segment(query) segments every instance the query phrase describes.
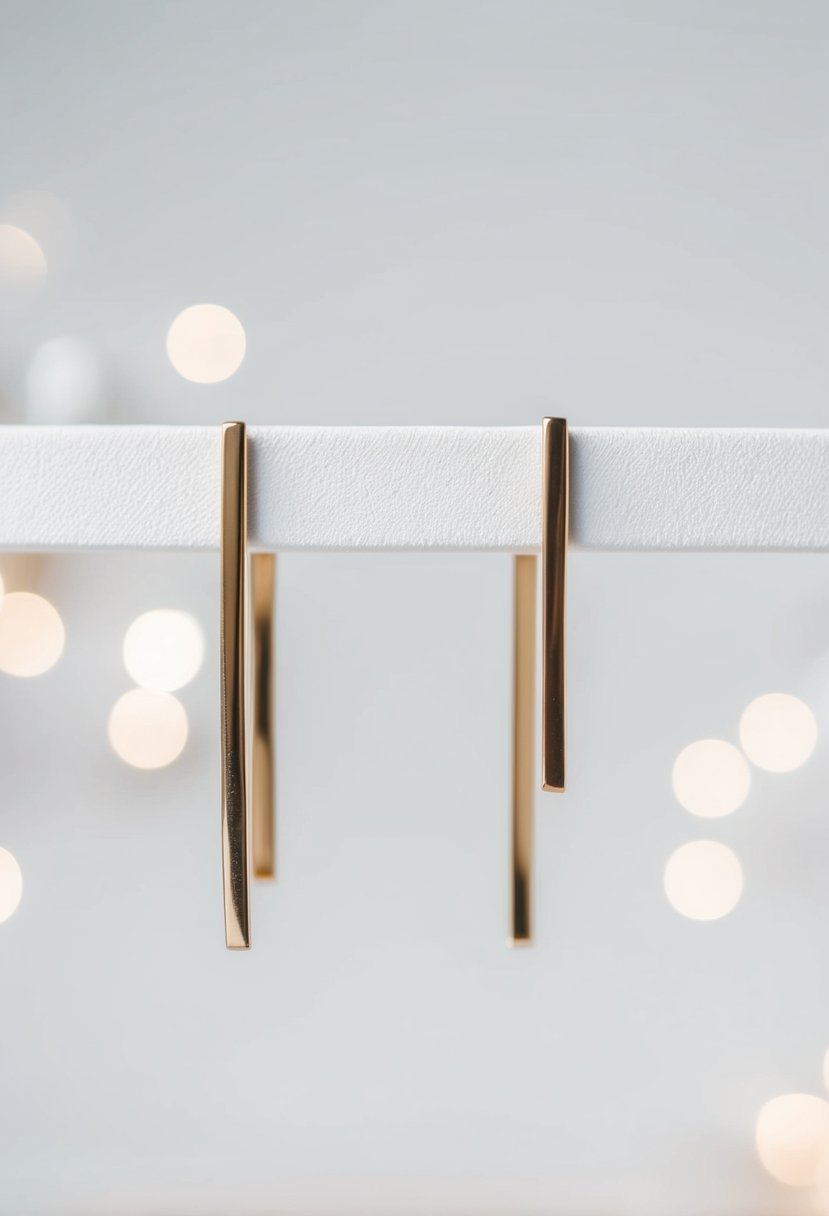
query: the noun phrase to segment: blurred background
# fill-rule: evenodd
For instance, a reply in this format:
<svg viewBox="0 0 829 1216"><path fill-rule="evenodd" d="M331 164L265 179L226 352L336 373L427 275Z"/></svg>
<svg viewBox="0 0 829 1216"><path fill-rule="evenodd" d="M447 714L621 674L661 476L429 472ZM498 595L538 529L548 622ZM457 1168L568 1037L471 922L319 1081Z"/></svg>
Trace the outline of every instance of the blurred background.
<svg viewBox="0 0 829 1216"><path fill-rule="evenodd" d="M570 570L570 791L537 799L536 945L508 950L511 561L486 555L292 555L279 559L277 632L278 882L254 889L254 950L228 955L222 936L218 780L217 559L206 555L122 553L0 557L5 594L0 609L0 1211L11 1214L274 1213L791 1216L829 1211L829 973L825 963L829 845L829 573L824 556L573 554ZM536 424L544 413L564 413L573 425L825 426L829 12L822 0L392 0L0 1L0 406L3 422L46 423Z"/></svg>

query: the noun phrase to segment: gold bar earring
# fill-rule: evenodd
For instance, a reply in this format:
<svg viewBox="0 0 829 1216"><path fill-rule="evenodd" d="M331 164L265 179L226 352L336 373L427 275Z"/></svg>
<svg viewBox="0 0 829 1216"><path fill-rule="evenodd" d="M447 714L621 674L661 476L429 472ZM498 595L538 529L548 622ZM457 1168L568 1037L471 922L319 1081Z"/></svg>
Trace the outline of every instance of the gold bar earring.
<svg viewBox="0 0 829 1216"><path fill-rule="evenodd" d="M532 935L533 831L535 779L534 765L536 629L537 563L536 556L515 556L514 561L514 616L513 631L514 653L512 792L512 941L514 945L529 944Z"/></svg>
<svg viewBox="0 0 829 1216"><path fill-rule="evenodd" d="M542 432L542 789L563 791L565 784L565 645L564 636L566 556L569 520L569 443L566 419L544 418ZM533 556L514 557L514 626L512 798L512 941L514 945L527 944L532 940L532 904L533 888L535 684L537 561Z"/></svg>
<svg viewBox="0 0 829 1216"><path fill-rule="evenodd" d="M246 782L246 649L247 447L245 424L240 422L228 422L222 428L220 657L222 828L223 885L226 944L229 949L248 949L250 944L248 876L249 870Z"/></svg>
<svg viewBox="0 0 829 1216"><path fill-rule="evenodd" d="M565 788L565 588L569 517L569 439L566 419L546 417L542 429L542 790L562 792Z"/></svg>
<svg viewBox="0 0 829 1216"><path fill-rule="evenodd" d="M274 658L274 613L276 558L272 553L252 554L250 570L253 627L252 632L252 777L251 785L253 873L258 880L275 878L275 809L273 690L275 665Z"/></svg>

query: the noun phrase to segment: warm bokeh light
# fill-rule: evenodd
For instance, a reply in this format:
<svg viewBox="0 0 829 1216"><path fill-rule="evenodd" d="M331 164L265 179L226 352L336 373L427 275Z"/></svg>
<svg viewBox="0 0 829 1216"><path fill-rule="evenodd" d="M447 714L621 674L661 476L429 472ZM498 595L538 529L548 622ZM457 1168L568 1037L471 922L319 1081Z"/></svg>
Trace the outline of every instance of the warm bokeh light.
<svg viewBox="0 0 829 1216"><path fill-rule="evenodd" d="M119 698L111 711L108 724L108 735L111 744L118 757L131 766L142 769L156 769L171 764L181 753L188 738L188 722L185 709L175 696L165 692L138 688L130 691Z"/></svg>
<svg viewBox="0 0 829 1216"><path fill-rule="evenodd" d="M14 194L2 203L2 216L6 222L19 226L32 234L47 254L50 268L64 266L71 260L75 241L75 226L71 213L65 204L51 192L40 190L25 190Z"/></svg>
<svg viewBox="0 0 829 1216"><path fill-rule="evenodd" d="M675 796L684 808L697 816L715 818L729 814L743 803L750 789L750 770L745 758L735 746L723 740L705 739L690 744L679 753L672 769L672 783Z"/></svg>
<svg viewBox="0 0 829 1216"><path fill-rule="evenodd" d="M784 693L769 693L755 699L745 708L740 721L739 731L741 744L747 756L759 768L773 772L789 772L801 766L812 755L817 739L817 722L811 709L800 698Z"/></svg>
<svg viewBox="0 0 829 1216"><path fill-rule="evenodd" d="M29 287L39 284L45 276L47 268L46 258L40 245L31 234L15 225L0 223L0 285L8 288Z"/></svg>
<svg viewBox="0 0 829 1216"><path fill-rule="evenodd" d="M5 921L14 914L22 898L23 884L22 872L16 858L6 848L0 848L0 923Z"/></svg>
<svg viewBox="0 0 829 1216"><path fill-rule="evenodd" d="M37 349L28 367L26 378L26 404L28 421L32 423L58 425L93 421L100 415L102 408L102 374L99 360L93 349L77 339L64 337L51 339L41 344Z"/></svg>
<svg viewBox="0 0 829 1216"><path fill-rule="evenodd" d="M37 594L26 592L10 592L5 594L0 605L0 670L14 676L29 677L41 675L55 665L63 652L65 640L65 631L60 615L50 602Z"/></svg>
<svg viewBox="0 0 829 1216"><path fill-rule="evenodd" d="M812 1210L816 1216L829 1216L829 1144L818 1162L816 1172L815 1189L812 1194Z"/></svg>
<svg viewBox="0 0 829 1216"><path fill-rule="evenodd" d="M689 919L704 921L720 919L733 910L741 897L743 886L742 868L736 855L724 845L716 841L698 840L683 845L672 854L666 865L664 875L664 887L668 900L676 911Z"/></svg>
<svg viewBox="0 0 829 1216"><path fill-rule="evenodd" d="M124 662L130 676L140 687L165 691L174 691L189 683L200 670L204 656L204 636L199 622L188 613L171 609L158 609L144 613L133 621L126 633L123 649Z"/></svg>
<svg viewBox="0 0 829 1216"><path fill-rule="evenodd" d="M229 309L213 304L201 304L188 307L175 318L167 334L167 352L174 367L184 378L197 383L216 383L228 379L242 363L246 348L245 332L238 318Z"/></svg>
<svg viewBox="0 0 829 1216"><path fill-rule="evenodd" d="M765 1170L778 1181L793 1187L807 1187L816 1185L821 1160L829 1148L829 1103L817 1096L801 1093L790 1093L771 1099L761 1109L756 1120L755 1139L758 1156Z"/></svg>

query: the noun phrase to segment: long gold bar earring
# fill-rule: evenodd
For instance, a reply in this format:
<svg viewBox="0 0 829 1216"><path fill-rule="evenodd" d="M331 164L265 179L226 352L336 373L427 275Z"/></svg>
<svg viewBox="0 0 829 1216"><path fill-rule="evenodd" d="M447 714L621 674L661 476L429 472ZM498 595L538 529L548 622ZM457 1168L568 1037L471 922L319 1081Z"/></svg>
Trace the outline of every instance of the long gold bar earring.
<svg viewBox="0 0 829 1216"><path fill-rule="evenodd" d="M222 431L220 668L221 727L222 845L224 908L226 944L229 949L248 949L250 944L248 877L249 869L246 782L246 634L247 442L244 422L224 423Z"/></svg>
<svg viewBox="0 0 829 1216"><path fill-rule="evenodd" d="M532 936L533 835L535 781L534 768L537 557L524 555L514 557L514 622L512 802L512 941L514 945L528 944Z"/></svg>
<svg viewBox="0 0 829 1216"><path fill-rule="evenodd" d="M252 644L252 776L251 787L253 874L258 879L272 879L275 875L275 808L273 693L274 673L274 604L276 557L272 553L252 554L250 567L253 628Z"/></svg>
<svg viewBox="0 0 829 1216"><path fill-rule="evenodd" d="M569 517L569 439L566 419L546 417L543 422L542 435L542 790L562 792L565 788L565 588Z"/></svg>

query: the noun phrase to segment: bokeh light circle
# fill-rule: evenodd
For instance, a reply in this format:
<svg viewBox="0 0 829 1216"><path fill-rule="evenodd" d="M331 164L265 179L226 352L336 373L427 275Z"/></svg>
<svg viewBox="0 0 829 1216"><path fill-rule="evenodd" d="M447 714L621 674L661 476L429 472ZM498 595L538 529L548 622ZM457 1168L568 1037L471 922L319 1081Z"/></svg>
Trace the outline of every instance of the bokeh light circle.
<svg viewBox="0 0 829 1216"><path fill-rule="evenodd" d="M737 905L743 890L742 868L736 855L724 845L716 841L696 840L681 846L670 857L664 870L664 889L670 903L677 912L690 919L700 921L717 920L727 915Z"/></svg>
<svg viewBox="0 0 829 1216"><path fill-rule="evenodd" d="M224 381L236 372L244 359L246 348L246 335L240 321L228 308L214 304L199 304L186 308L175 318L167 334L167 352L174 367L184 378L197 383L208 384Z"/></svg>
<svg viewBox="0 0 829 1216"><path fill-rule="evenodd" d="M740 719L739 732L742 747L749 759L759 768L773 772L790 772L801 766L811 755L817 742L818 729L814 713L800 698L786 693L769 693L756 698L745 709Z"/></svg>
<svg viewBox="0 0 829 1216"><path fill-rule="evenodd" d="M810 1187L816 1184L821 1163L829 1147L829 1103L817 1096L803 1093L791 1093L778 1096L765 1103L756 1118L755 1140L758 1157L765 1170L778 1181L793 1187Z"/></svg>
<svg viewBox="0 0 829 1216"><path fill-rule="evenodd" d="M15 857L7 849L0 847L0 924L12 916L19 906L22 897L23 887L23 879L20 867Z"/></svg>
<svg viewBox="0 0 829 1216"><path fill-rule="evenodd" d="M28 592L10 592L5 594L0 602L0 671L19 677L33 677L43 674L55 665L63 652L65 641L65 630L59 613L49 601L39 595Z"/></svg>
<svg viewBox="0 0 829 1216"><path fill-rule="evenodd" d="M3 204L3 217L9 223L23 228L35 238L45 253L49 268L65 266L71 260L75 242L75 225L70 211L63 201L50 192L41 190L24 190L9 197Z"/></svg>
<svg viewBox="0 0 829 1216"><path fill-rule="evenodd" d="M676 798L685 809L699 817L716 818L731 813L743 803L750 790L750 769L740 750L726 741L715 739L704 739L689 744L677 756L672 772L672 784Z"/></svg>
<svg viewBox="0 0 829 1216"><path fill-rule="evenodd" d="M120 759L129 765L141 769L155 769L167 766L177 759L186 744L188 733L188 722L185 709L175 696L165 692L138 688L131 690L120 697L111 710L108 725L108 736L113 749Z"/></svg>
<svg viewBox="0 0 829 1216"><path fill-rule="evenodd" d="M140 687L170 692L181 688L193 679L202 666L205 646L203 631L198 621L188 613L172 609L157 609L146 612L133 621L126 633L123 648L124 665L132 678Z"/></svg>
<svg viewBox="0 0 829 1216"><path fill-rule="evenodd" d="M47 264L45 255L38 241L28 232L21 228L11 224L0 223L0 285L6 289L29 288L40 284L47 272Z"/></svg>
<svg viewBox="0 0 829 1216"><path fill-rule="evenodd" d="M86 344L74 338L62 337L47 340L38 347L29 365L26 376L26 404L28 420L36 424L60 425L91 421L101 413L103 398L101 364L94 350Z"/></svg>

